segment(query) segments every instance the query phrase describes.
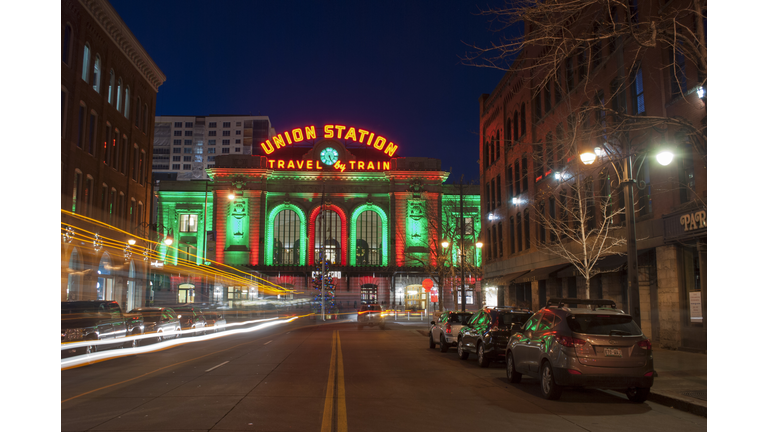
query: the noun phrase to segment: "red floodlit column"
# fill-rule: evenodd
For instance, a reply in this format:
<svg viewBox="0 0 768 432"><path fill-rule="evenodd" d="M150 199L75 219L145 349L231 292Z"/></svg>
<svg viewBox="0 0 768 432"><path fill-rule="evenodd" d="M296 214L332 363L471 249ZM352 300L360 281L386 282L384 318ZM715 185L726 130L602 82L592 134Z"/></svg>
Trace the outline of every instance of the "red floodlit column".
<svg viewBox="0 0 768 432"><path fill-rule="evenodd" d="M395 240L395 260L396 266L401 267L405 265L405 258L404 253L405 249L406 231L405 223L407 216L407 199L413 194L409 192L395 192L395 217L390 222L390 226L396 231Z"/></svg>
<svg viewBox="0 0 768 432"><path fill-rule="evenodd" d="M249 265L258 265L258 261L260 246L259 241L261 228L264 222L260 220L261 200L262 190L248 190L244 192L244 196L248 198L249 205L248 207L250 223L249 226Z"/></svg>
<svg viewBox="0 0 768 432"><path fill-rule="evenodd" d="M226 190L214 190L214 199L216 204L215 219L216 236L215 257L216 262L224 263L224 252L226 240L226 225L230 202L228 196L229 192Z"/></svg>

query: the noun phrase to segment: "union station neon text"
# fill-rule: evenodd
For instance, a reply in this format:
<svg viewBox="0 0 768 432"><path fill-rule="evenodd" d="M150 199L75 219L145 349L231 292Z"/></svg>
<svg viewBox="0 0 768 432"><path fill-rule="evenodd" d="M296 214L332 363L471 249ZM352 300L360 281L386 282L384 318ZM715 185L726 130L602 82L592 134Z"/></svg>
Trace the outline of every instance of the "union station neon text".
<svg viewBox="0 0 768 432"><path fill-rule="evenodd" d="M387 143L387 139L382 136L378 136L374 133L363 129L341 125L334 125L330 124L323 127L324 135L322 137L327 139L334 138L361 143L382 151L389 156L393 156L399 146L391 142ZM315 125L302 128L295 128L290 131L275 135L271 140L268 139L260 144L266 155L268 155L285 146L316 138L316 134Z"/></svg>

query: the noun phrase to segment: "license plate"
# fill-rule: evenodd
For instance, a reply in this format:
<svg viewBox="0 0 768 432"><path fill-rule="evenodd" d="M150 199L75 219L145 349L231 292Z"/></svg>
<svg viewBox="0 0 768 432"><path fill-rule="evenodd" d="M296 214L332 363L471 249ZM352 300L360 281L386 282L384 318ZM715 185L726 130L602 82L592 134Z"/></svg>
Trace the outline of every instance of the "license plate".
<svg viewBox="0 0 768 432"><path fill-rule="evenodd" d="M622 357L622 353L621 349L617 348L605 348L604 351L604 355L607 357Z"/></svg>

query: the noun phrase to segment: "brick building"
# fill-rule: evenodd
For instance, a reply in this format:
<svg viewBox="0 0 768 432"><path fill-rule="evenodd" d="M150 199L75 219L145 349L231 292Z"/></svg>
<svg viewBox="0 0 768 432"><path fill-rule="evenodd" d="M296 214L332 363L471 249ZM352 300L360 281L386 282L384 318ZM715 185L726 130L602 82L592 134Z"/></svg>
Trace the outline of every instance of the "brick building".
<svg viewBox="0 0 768 432"><path fill-rule="evenodd" d="M625 238L630 221L620 210L608 218L600 214L608 206L625 210L627 196L617 183L623 162L633 162L634 198L641 327L652 340L667 348L706 350L706 83L706 73L693 58L662 44L642 50L631 37L619 35L612 38L593 38L556 62L557 68L536 68L536 62L555 52L544 47L526 46L492 93L482 95L479 101L482 219L485 263L483 289L499 289L504 303L541 308L549 297L587 297L585 279L568 259L546 252L562 238L544 219L559 220L572 228L576 222L567 220L565 198L573 199L571 185L586 180L584 194L587 223L607 221L606 225ZM591 278L589 298L611 298L624 310L629 310L627 245L596 263L603 272ZM698 32L696 15L682 11L689 1L673 1L656 10L650 2L641 2L626 15L622 10L610 10L618 29L652 20L662 24L669 19L706 37L706 17L702 34ZM587 28L599 35L598 23L570 22L575 35ZM656 161L655 154L669 148L674 154L673 162L665 167ZM586 148L594 148L598 159L591 165L584 165L578 156ZM526 35L543 30L526 24Z"/></svg>
<svg viewBox="0 0 768 432"><path fill-rule="evenodd" d="M104 0L62 1L61 14L61 202L62 216L61 279L61 300L100 299L115 299L125 308L143 305L147 270L145 261L133 256L124 247L130 233L145 229L150 215L151 185L151 162L156 94L165 77L109 3Z"/></svg>
<svg viewBox="0 0 768 432"><path fill-rule="evenodd" d="M441 220L452 225L458 218L458 189L444 183L450 173L441 171L439 159L395 156L396 146L370 132L350 127L322 128L306 127L279 134L254 146L257 151L252 155L220 155L215 158L215 166L206 169L211 181L159 181L157 192L157 221L175 230L173 246L159 250L167 268L184 268L193 272L209 263L213 268L222 265L265 280L238 284L211 277L194 280L173 280L169 277L152 296L158 301L175 302L180 299L216 303L247 302L271 295L269 285L295 290L288 298L309 300L315 295L312 283L322 251L328 259L335 279L337 304L343 309L359 306L363 302L377 302L389 307L425 309L430 302L420 283L430 275L421 264L433 261L436 248L443 236L442 225L431 224L429 220ZM473 234L479 232L479 190L464 187L464 215ZM472 309L481 301L474 293L478 275L466 275ZM443 284L445 304L453 306L454 280ZM465 241L471 241L470 258L480 264L480 251L474 248L477 235L467 235Z"/></svg>

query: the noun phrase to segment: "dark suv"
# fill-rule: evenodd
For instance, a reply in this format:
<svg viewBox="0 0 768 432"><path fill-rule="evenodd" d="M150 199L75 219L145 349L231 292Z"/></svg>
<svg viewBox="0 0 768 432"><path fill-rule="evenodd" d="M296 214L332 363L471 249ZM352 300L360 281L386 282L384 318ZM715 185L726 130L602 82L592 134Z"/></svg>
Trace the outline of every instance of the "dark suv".
<svg viewBox="0 0 768 432"><path fill-rule="evenodd" d="M505 349L511 333L520 329L522 325L533 315L530 310L505 307L487 307L476 312L459 332L457 344L458 355L462 359L467 359L470 353L475 353L478 357L478 363L480 367L488 367L491 361L504 359Z"/></svg>
<svg viewBox="0 0 768 432"><path fill-rule="evenodd" d="M361 330L365 326L379 326L382 331L385 327L385 319L380 305L376 304L362 304L359 309L357 317L358 323L358 330Z"/></svg>
<svg viewBox="0 0 768 432"><path fill-rule="evenodd" d="M546 307L540 310L525 323L521 331L510 337L506 350L507 377L511 383L520 382L522 374L541 379L541 390L545 398L554 400L559 398L564 387L588 387L624 390L632 402L640 403L647 399L653 382L654 374L651 342L644 335L631 316L618 309L612 300L554 299L549 300Z"/></svg>

